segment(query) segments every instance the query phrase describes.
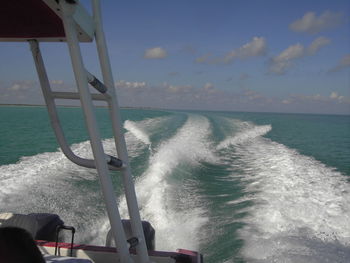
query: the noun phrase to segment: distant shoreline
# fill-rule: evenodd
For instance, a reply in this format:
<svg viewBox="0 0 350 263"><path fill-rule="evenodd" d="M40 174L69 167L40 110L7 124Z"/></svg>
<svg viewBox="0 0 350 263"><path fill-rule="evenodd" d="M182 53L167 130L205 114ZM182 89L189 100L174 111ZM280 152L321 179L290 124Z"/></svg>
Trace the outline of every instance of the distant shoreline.
<svg viewBox="0 0 350 263"><path fill-rule="evenodd" d="M46 107L46 105L38 104L0 104L0 108L1 106L16 107ZM163 109L148 107L132 107L127 106L123 107L119 107L122 109L138 109L155 110L165 110L167 109ZM81 108L81 106L71 105L57 105L57 107L74 108ZM107 106L95 105L95 107L100 108L108 108Z"/></svg>
<svg viewBox="0 0 350 263"><path fill-rule="evenodd" d="M140 107L122 106L124 107L120 107L120 109L143 110L148 110L169 111L185 111L194 112L198 111L203 112L224 112L243 113L264 114L284 114L289 115L287 114L308 115L318 115L339 116L350 116L350 114L346 114L324 113L312 113L290 112L261 112L245 111L223 110L216 110L194 109L170 109L162 108L144 107ZM9 107L46 107L46 105L38 104L0 104L0 107L6 106ZM81 106L71 105L57 105L57 107L72 108L81 108ZM107 106L97 105L94 106L97 108L108 108Z"/></svg>

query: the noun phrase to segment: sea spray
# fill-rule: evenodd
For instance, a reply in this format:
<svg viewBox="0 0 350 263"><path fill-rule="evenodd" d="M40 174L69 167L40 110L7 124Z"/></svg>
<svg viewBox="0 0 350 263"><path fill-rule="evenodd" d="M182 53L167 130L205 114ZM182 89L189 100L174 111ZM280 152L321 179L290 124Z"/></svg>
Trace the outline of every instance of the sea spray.
<svg viewBox="0 0 350 263"><path fill-rule="evenodd" d="M244 129L243 129L232 137L228 137L217 146L217 149L220 150L226 148L230 145L235 145L247 142L253 140L258 137L266 134L271 131L272 128L271 125L254 126L250 125L248 126L248 128L246 124Z"/></svg>
<svg viewBox="0 0 350 263"><path fill-rule="evenodd" d="M211 151L207 140L210 130L209 122L206 118L197 116L190 115L187 121L172 138L160 144L149 161L149 166L136 185L142 215L156 227L156 240L158 249L175 249L181 247L185 247L191 249L197 249L199 245L199 230L207 220L204 214L203 207L197 207L188 197L184 207L178 207L178 199L174 201L171 195L173 191L182 192L186 195L186 189L180 187L175 189L169 182L169 178L176 167L183 164L188 164L192 166L199 165L199 161L207 160L208 161L216 159ZM126 215L125 206L125 199L123 199L121 207L124 207L123 214Z"/></svg>
<svg viewBox="0 0 350 263"><path fill-rule="evenodd" d="M150 140L148 136L139 125L135 122L128 120L127 119L124 123L124 128L126 129L138 139L144 143L145 144L150 144Z"/></svg>
<svg viewBox="0 0 350 263"><path fill-rule="evenodd" d="M150 139L151 147L140 140L130 130L124 129L134 178L139 189L143 183L156 194L153 199L141 198L142 219L148 219L156 228L158 248L198 248L207 263L228 262L349 262L349 227L343 222L349 222L349 161L350 155L349 116L256 113L204 112L189 113L140 110L122 110L123 118L133 122ZM2 138L0 152L0 211L17 213L48 212L58 213L65 222L77 228L76 242L103 245L109 226L95 169L80 168L68 161L56 148L51 130L36 128L46 113L43 108L11 107L2 107ZM81 157L92 158L89 142L80 142L85 138L84 125L75 125L81 116L74 114L76 108L63 108L62 122L69 121L72 128L67 134L69 141L74 142L73 151ZM152 167L164 168L154 163L162 161L161 155L168 153L167 146L172 146L174 154L165 159L174 169L168 169L166 165L160 183L150 188ZM104 141L104 150L115 157L114 140L110 138L109 118L101 118L101 135L108 139ZM122 192L119 173L111 172L117 196ZM186 139L184 127L189 128L191 123L198 129L189 136L194 137L194 143ZM118 196L123 216L128 217L122 196ZM38 121L23 122L23 116L29 118L33 113ZM6 123L9 119L14 123L25 124L25 129ZM170 215L163 220L161 209ZM164 206L156 208L157 197ZM163 225L169 229L169 236L166 230L159 231Z"/></svg>
<svg viewBox="0 0 350 263"><path fill-rule="evenodd" d="M346 182L346 178L339 173L312 158L301 155L296 151L285 146L261 137L255 137L255 139L236 145L234 154L238 158L237 162L244 171L247 195L245 199L251 200L254 205L248 209L250 216L244 219L246 226L239 232L246 243L241 253L248 261L271 262L279 262L288 260L288 262L346 262L350 257L350 252L347 248L350 244L349 238L350 232L349 226L350 218L350 187Z"/></svg>
<svg viewBox="0 0 350 263"><path fill-rule="evenodd" d="M67 225L71 225L77 228L76 242L100 244L104 244L107 227L104 231L103 236L100 236L101 232L101 223L105 222L106 216L105 208L102 201L102 196L96 170L78 166L68 160L61 151L53 152L43 153L32 156L22 157L18 163L0 166L0 179L2 187L0 187L0 196L1 204L0 211L29 214L27 213L54 213L59 215ZM89 140L71 146L74 153L83 158L93 158ZM132 159L140 153L140 143L132 140L127 140ZM103 141L104 150L108 153L116 156L116 152L113 139L107 139Z"/></svg>

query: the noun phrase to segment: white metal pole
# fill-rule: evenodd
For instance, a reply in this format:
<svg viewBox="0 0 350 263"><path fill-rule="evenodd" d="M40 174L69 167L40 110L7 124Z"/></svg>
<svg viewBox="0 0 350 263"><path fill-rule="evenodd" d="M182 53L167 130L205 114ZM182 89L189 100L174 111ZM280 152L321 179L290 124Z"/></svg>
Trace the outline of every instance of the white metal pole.
<svg viewBox="0 0 350 263"><path fill-rule="evenodd" d="M126 166L122 171L123 180L130 219L131 221L132 232L139 240L139 244L136 248L138 258L138 262L149 262L149 260L146 243L144 236L138 205L134 186L129 165L127 149L123 133L122 132L122 125L117 98L114 87L114 83L105 37L103 29L101 13L99 0L93 0L93 11L95 26L96 28L95 32L97 48L102 71L103 78L105 86L107 86L111 95L111 100L109 101L110 107L110 112L112 121L112 125L114 133L114 137L119 158L122 159Z"/></svg>
<svg viewBox="0 0 350 263"><path fill-rule="evenodd" d="M64 133L59 120L54 99L56 95L51 90L44 63L40 50L39 43L35 40L29 40L29 42L37 71L41 88L43 93L47 108L51 123L53 129L58 143L63 152L67 158L78 165L90 168L95 168L95 164L93 160L85 159L78 157L70 148L65 138ZM115 170L120 170L113 167L111 167Z"/></svg>
<svg viewBox="0 0 350 263"><path fill-rule="evenodd" d="M84 68L77 35L73 18L72 18L75 8L75 4L69 4L64 1L60 1L63 16L62 17L64 27L74 72L78 88L90 138L91 145L96 164L96 165L100 180L103 194L111 227L118 251L120 262L127 263L133 262L130 256L128 249L124 231L116 202L116 198L107 166L106 160L99 133L90 93L88 87L86 72Z"/></svg>

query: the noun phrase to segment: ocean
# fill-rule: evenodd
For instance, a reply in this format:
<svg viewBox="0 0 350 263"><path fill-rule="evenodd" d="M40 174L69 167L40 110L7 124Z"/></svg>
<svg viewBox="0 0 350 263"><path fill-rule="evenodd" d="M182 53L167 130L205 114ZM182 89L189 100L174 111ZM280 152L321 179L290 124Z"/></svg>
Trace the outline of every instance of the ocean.
<svg viewBox="0 0 350 263"><path fill-rule="evenodd" d="M123 109L122 114L124 129L142 218L149 221L156 230L156 249L161 250L173 250L183 248L201 251L206 263L250 262L350 262L350 116L293 114L186 111ZM80 242L102 245L109 226L101 196L99 183L95 170L83 168L69 162L58 148L44 107L0 106L0 212L12 212L21 213L44 212L59 214L66 224L77 227L76 240ZM80 108L60 107L59 113L69 143L76 154L83 157L92 156ZM97 114L105 151L115 156L109 118L104 108L96 108ZM120 177L116 171L112 175L120 211L123 217L128 218Z"/></svg>

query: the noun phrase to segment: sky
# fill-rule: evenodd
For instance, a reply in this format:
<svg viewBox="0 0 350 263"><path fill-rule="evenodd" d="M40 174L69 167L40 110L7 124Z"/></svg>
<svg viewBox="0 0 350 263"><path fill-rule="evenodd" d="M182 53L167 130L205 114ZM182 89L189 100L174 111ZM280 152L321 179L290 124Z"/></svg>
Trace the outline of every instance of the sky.
<svg viewBox="0 0 350 263"><path fill-rule="evenodd" d="M183 109L270 112L318 113L325 114L350 114L350 2L346 0L297 0L293 1L279 0L181 0L174 1L160 0L117 0L101 0L104 25L118 98L121 106ZM10 43L0 42L0 103L25 104L44 104L28 43ZM76 89L66 43L40 43L53 90L68 91ZM94 43L81 44L86 68L97 76L101 77ZM90 10L89 1L82 0L83 5Z"/></svg>

